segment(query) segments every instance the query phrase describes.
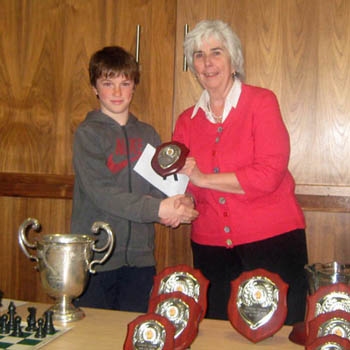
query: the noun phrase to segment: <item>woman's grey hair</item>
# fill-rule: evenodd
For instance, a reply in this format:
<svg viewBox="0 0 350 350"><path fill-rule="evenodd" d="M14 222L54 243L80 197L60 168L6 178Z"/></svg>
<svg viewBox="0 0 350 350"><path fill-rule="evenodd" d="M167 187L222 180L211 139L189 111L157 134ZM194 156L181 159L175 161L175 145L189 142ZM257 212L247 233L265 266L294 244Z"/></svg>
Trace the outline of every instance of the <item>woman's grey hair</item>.
<svg viewBox="0 0 350 350"><path fill-rule="evenodd" d="M194 72L193 59L193 54L201 45L203 41L211 37L212 37L220 41L228 51L231 61L232 66L235 70L235 75L239 77L240 80L244 80L245 75L244 70L244 61L241 44L240 40L236 33L234 33L228 24L219 20L205 20L198 23L186 36L184 43L184 54L185 54L188 66L192 72Z"/></svg>

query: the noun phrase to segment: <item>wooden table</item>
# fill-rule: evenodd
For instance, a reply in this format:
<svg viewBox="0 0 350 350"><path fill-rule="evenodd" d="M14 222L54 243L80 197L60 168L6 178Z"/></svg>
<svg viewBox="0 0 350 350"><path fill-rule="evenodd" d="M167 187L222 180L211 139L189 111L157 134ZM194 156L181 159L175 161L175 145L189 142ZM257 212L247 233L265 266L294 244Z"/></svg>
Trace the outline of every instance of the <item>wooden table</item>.
<svg viewBox="0 0 350 350"><path fill-rule="evenodd" d="M113 349L118 350L122 350L126 336L128 323L134 320L139 314L135 313L95 309L87 308L83 308L86 315L85 319L65 325L73 328L69 331L48 344L44 348L50 350L108 350ZM228 349L247 350L301 350L305 348L289 341L288 336L293 328L286 326L272 337L255 344L246 339L234 330L229 321L224 321L207 319L203 319L199 327L199 332L197 337L191 346L191 350L224 350ZM49 305L28 302L28 304L17 307L17 313L23 317L26 317L28 313L27 308L31 306L37 307L37 317L41 317L42 313L47 309Z"/></svg>

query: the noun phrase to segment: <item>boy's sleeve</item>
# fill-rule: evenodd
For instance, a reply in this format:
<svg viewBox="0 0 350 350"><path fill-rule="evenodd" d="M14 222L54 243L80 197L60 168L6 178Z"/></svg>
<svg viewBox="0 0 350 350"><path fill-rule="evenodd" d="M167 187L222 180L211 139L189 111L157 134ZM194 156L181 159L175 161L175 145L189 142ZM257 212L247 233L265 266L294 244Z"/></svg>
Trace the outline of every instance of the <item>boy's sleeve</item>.
<svg viewBox="0 0 350 350"><path fill-rule="evenodd" d="M159 221L158 215L161 199L153 197L149 195L141 195L133 193L129 193L127 188L120 187L115 178L108 168L106 164L104 153L101 148L102 141L98 139L97 135L86 128L78 128L75 137L73 151L74 149L73 162L76 179L76 183L79 187L79 191L84 193L94 205L102 211L114 216L141 223Z"/></svg>
<svg viewBox="0 0 350 350"><path fill-rule="evenodd" d="M152 126L151 128L152 132L152 142L150 142L154 148L157 148L161 143L161 139L159 135ZM155 197L157 198L164 199L168 197L162 192L152 185L150 184L151 189L150 190L150 195Z"/></svg>

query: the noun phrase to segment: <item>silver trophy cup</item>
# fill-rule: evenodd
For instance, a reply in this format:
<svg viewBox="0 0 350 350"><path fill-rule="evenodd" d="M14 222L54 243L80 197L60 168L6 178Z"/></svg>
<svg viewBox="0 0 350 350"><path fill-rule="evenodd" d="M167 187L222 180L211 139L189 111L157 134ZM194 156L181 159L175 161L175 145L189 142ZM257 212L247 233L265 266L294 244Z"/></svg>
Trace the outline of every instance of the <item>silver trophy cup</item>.
<svg viewBox="0 0 350 350"><path fill-rule="evenodd" d="M318 289L319 287L339 283L350 284L350 264L341 264L335 261L328 263L323 264L321 263L317 263L310 265L306 265L305 268L307 274L309 289L310 294L314 294Z"/></svg>
<svg viewBox="0 0 350 350"><path fill-rule="evenodd" d="M96 238L90 235L72 234L47 234L35 239L34 243L30 243L27 238L26 234L28 229L40 230L40 225L37 219L31 218L27 218L21 225L18 232L19 244L25 254L28 258L37 262L36 268L40 273L41 282L44 289L48 295L56 300L56 303L49 309L53 311L53 319L65 323L80 320L85 316L83 311L72 304L72 300L82 294L87 282L90 273L95 273L93 265L98 264L102 264L107 260L111 253L114 246L114 236L108 224L101 222L95 222L91 229L92 233L98 234L101 229L107 233L107 242L103 247L99 248L95 247ZM94 252L102 252L107 251L101 260L93 260L93 256ZM32 255L28 252L27 248L36 250L37 256Z"/></svg>

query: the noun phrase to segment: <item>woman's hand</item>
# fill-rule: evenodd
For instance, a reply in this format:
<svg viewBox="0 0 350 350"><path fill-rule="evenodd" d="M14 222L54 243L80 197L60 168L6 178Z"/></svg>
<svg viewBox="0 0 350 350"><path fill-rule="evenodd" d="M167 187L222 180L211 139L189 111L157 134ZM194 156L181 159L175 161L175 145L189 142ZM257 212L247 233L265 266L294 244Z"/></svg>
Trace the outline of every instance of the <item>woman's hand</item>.
<svg viewBox="0 0 350 350"><path fill-rule="evenodd" d="M201 187L201 183L202 183L205 176L199 169L196 162L195 158L191 157L188 157L187 156L184 167L178 172L187 175L192 183L197 186Z"/></svg>
<svg viewBox="0 0 350 350"><path fill-rule="evenodd" d="M202 188L205 188L230 193L241 194L245 193L240 184L235 174L236 173L224 173L206 174L201 172L198 167L195 158L191 157L187 157L184 167L178 172L188 176L192 184Z"/></svg>

